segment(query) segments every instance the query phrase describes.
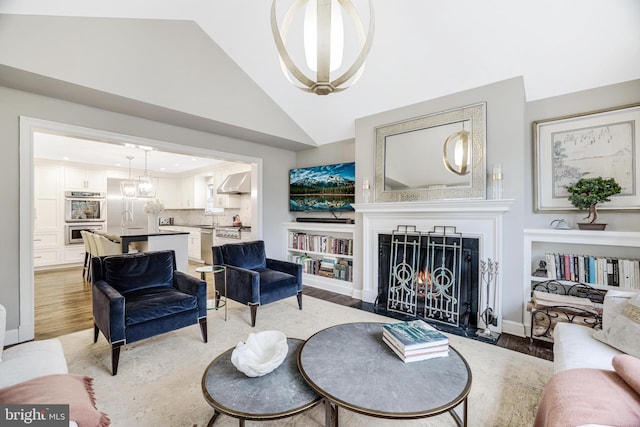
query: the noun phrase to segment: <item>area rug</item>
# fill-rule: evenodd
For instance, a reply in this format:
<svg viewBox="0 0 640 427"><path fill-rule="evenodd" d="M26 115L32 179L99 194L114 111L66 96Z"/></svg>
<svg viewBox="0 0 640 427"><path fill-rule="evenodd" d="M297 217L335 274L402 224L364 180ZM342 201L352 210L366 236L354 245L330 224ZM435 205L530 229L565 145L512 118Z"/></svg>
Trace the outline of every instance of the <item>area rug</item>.
<svg viewBox="0 0 640 427"><path fill-rule="evenodd" d="M346 322L397 322L386 317L310 297L303 296L303 311L298 310L296 298L291 298L258 308L256 328L250 327L249 308L230 301L226 322L222 310L208 312L209 342L204 344L197 325L131 344L122 348L117 376L111 376L111 350L103 336L93 345L93 330L87 330L60 337L71 373L93 376L98 408L108 414L114 427L151 426L206 426L213 413L212 409L204 399L201 388L202 375L209 363L219 354L245 340L249 333L267 330L280 330L290 337L304 339L327 327ZM452 346L467 360L472 371L473 380L469 398L469 426L532 426L540 393L553 371L552 362L532 357L492 345L448 334ZM453 418L447 413L432 418L413 420L387 420L365 416L340 408L340 426L455 426ZM247 423L266 427L277 426L324 426L324 406L318 405L304 413L285 419ZM238 426L238 420L222 414L216 421L215 426ZM353 381L366 381L366 378L354 378Z"/></svg>

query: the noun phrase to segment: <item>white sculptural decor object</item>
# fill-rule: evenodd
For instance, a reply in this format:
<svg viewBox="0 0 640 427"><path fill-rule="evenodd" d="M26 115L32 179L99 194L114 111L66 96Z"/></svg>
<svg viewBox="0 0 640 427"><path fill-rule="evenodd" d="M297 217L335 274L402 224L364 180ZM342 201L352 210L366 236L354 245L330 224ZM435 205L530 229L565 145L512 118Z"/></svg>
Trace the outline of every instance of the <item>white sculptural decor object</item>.
<svg viewBox="0 0 640 427"><path fill-rule="evenodd" d="M283 332L272 330L255 333L250 333L245 343L239 342L233 351L231 357L232 364L240 371L250 377L257 377L265 375L276 369L286 358L288 350L287 338Z"/></svg>

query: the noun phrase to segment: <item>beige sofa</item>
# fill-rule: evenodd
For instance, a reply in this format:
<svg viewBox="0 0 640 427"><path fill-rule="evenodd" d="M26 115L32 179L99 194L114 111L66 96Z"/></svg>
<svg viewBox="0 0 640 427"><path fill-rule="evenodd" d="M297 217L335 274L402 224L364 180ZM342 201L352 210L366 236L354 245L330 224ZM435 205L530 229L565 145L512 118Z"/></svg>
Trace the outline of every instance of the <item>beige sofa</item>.
<svg viewBox="0 0 640 427"><path fill-rule="evenodd" d="M69 404L70 426L108 426L110 422L107 416L96 409L91 377L69 374L63 348L60 341L56 339L38 340L15 345L3 350L6 331L6 308L0 304L0 403L7 404ZM0 426L4 420L0 414Z"/></svg>
<svg viewBox="0 0 640 427"><path fill-rule="evenodd" d="M554 368L555 374L545 387L541 397L534 427L552 426L579 426L596 425L619 426L640 426L640 341L640 317L629 319L635 317L627 312L636 312L640 315L640 294L621 291L609 291L604 301L602 330L597 330L576 324L568 323L558 323L554 330Z"/></svg>

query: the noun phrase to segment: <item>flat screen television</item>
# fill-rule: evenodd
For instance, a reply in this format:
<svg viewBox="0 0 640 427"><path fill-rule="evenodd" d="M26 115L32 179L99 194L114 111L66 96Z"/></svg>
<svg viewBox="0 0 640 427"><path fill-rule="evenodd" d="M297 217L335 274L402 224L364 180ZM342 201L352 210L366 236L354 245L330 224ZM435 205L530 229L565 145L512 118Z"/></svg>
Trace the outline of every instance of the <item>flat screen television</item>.
<svg viewBox="0 0 640 427"><path fill-rule="evenodd" d="M291 169L289 176L289 210L293 212L334 211L354 211L352 205L355 201L355 162Z"/></svg>

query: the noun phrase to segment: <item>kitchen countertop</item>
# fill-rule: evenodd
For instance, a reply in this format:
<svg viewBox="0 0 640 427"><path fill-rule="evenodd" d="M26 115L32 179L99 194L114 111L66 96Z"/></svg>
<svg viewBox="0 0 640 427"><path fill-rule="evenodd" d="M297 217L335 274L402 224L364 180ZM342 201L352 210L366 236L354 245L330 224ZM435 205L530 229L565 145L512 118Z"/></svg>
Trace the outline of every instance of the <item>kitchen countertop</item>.
<svg viewBox="0 0 640 427"><path fill-rule="evenodd" d="M200 224L189 224L175 223L173 224L168 224L160 225L160 230L164 227L181 227L200 228L211 229L215 229L216 227L212 225Z"/></svg>
<svg viewBox="0 0 640 427"><path fill-rule="evenodd" d="M176 235L183 234L188 234L188 232L172 231L164 230L160 230L156 232L148 232L147 228L145 227L122 229L119 227L115 228L108 228L107 233L112 236L121 237L133 237L156 236Z"/></svg>
<svg viewBox="0 0 640 427"><path fill-rule="evenodd" d="M211 225L201 224L189 224L176 223L169 225L160 225L160 230L164 227L173 227L171 226L180 227L186 227L206 229L229 228L239 228L242 230L250 230L252 226L246 226L220 225L215 226Z"/></svg>

